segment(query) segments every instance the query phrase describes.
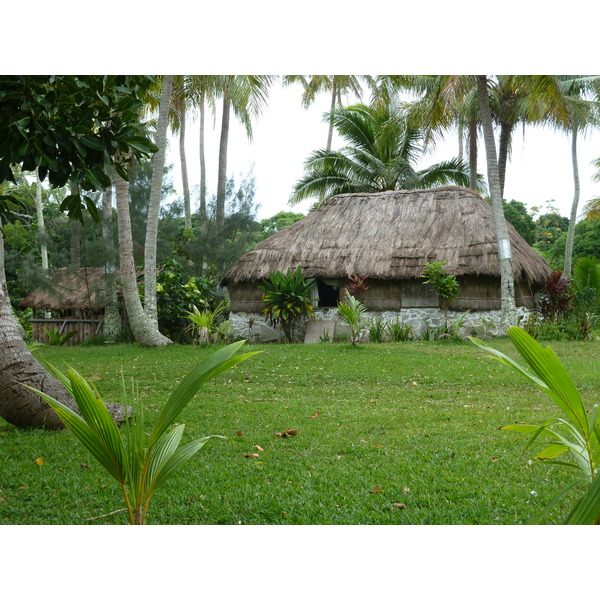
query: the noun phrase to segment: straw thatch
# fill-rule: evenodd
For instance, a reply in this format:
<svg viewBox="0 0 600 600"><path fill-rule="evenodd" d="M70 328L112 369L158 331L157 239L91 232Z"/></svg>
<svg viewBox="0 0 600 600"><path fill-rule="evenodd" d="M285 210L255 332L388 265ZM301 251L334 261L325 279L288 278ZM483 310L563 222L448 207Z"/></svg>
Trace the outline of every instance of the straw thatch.
<svg viewBox="0 0 600 600"><path fill-rule="evenodd" d="M288 228L259 243L252 251L244 255L225 275L222 284L238 290L259 282L275 271L286 272L301 265L305 275L326 279L344 279L353 274L365 275L369 280L396 281L416 280L421 276L425 262L444 261L448 273L472 282L475 278L487 284L499 281L500 272L492 208L477 192L465 188L451 186L439 188L413 191L393 191L369 194L346 194L334 196L322 206ZM550 271L546 261L531 248L512 226L508 224L512 253L515 284L529 290L539 288Z"/></svg>
<svg viewBox="0 0 600 600"><path fill-rule="evenodd" d="M62 268L56 270L45 284L37 288L21 301L20 306L43 310L52 310L56 311L75 310L96 313L100 312L105 308L104 287L104 268L88 268L72 269Z"/></svg>

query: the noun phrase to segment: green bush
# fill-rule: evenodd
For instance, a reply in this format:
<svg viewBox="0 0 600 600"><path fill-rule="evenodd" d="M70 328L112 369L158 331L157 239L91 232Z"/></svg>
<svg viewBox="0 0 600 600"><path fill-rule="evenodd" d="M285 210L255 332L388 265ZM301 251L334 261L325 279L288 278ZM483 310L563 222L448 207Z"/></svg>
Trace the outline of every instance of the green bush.
<svg viewBox="0 0 600 600"><path fill-rule="evenodd" d="M288 342L292 344L295 324L304 317L312 314L313 306L308 294L315 281L314 278L303 277L301 265L294 272L290 268L286 275L278 271L270 274L259 288L264 292L263 299L264 304L263 313L274 326L280 326L283 331Z"/></svg>
<svg viewBox="0 0 600 600"><path fill-rule="evenodd" d="M421 277L425 279L424 284L432 287L439 297L440 308L443 310L445 315L447 315L450 303L458 297L459 293L459 285L455 276L446 274L445 267L446 263L435 261L432 263L425 263L425 267Z"/></svg>

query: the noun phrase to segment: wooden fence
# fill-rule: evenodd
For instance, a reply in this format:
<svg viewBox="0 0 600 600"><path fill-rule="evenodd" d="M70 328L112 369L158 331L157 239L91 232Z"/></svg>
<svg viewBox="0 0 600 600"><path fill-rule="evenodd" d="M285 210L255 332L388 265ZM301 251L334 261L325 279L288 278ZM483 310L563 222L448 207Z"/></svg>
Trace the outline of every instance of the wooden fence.
<svg viewBox="0 0 600 600"><path fill-rule="evenodd" d="M76 345L100 333L103 326L103 319L99 318L72 318L31 319L32 327L32 339L35 341L48 344L54 342L45 330L55 331L61 336L67 335L71 332L76 332L63 344L69 346Z"/></svg>

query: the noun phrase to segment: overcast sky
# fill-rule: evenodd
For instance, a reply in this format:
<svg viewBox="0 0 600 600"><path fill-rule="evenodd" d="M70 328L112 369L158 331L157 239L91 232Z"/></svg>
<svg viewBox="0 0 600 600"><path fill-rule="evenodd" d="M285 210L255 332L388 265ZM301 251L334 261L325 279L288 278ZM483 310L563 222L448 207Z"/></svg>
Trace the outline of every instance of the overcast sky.
<svg viewBox="0 0 600 600"><path fill-rule="evenodd" d="M294 207L287 205L293 184L303 175L303 163L312 150L326 147L328 126L323 120L323 113L329 110L330 99L327 93L321 94L309 109L301 108L301 88L298 84L284 87L278 82L270 88L268 104L253 126L253 140L249 141L240 123L232 117L228 158L228 176L235 176L237 182L253 168L256 179L256 203L261 205L257 216L262 219L287 210L306 213L313 201L307 201ZM529 207L544 206L547 201L554 200L562 215L569 216L573 198L573 177L570 139L566 134L540 127L517 128L514 134L511 158L507 169L505 198L521 201ZM600 196L600 183L593 183L591 179L595 171L589 162L600 157L599 132L577 140L581 190L580 209L590 197ZM216 127L212 131L212 119L206 122L207 183L209 195L216 192L217 161L221 115L217 114ZM190 187L199 184L199 125L197 118L186 126L186 150ZM449 159L458 154L458 141L455 134L449 133L444 142L438 144L434 152L423 157L420 167L429 166L435 162ZM174 139L167 159L174 164L173 181L178 193L182 196L178 141ZM484 140L479 139L479 172L486 175ZM334 149L343 146L342 140L334 138ZM197 211L198 199L197 193L192 199ZM356 102L356 98L348 96L348 103Z"/></svg>

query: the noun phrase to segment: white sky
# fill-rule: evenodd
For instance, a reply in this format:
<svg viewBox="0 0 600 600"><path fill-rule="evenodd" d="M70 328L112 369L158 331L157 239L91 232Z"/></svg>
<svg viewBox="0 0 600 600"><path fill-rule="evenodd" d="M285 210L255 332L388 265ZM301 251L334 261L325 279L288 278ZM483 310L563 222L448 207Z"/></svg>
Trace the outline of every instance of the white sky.
<svg viewBox="0 0 600 600"><path fill-rule="evenodd" d="M330 98L327 93L321 94L309 109L301 108L301 87L297 84L285 87L278 81L270 89L268 103L261 116L253 125L253 140L249 141L243 127L232 116L228 157L228 176L235 176L238 182L253 166L256 179L256 203L260 205L258 219L269 217L283 210L306 213L314 201L308 200L292 208L287 203L293 184L303 175L303 165L310 152L326 146L328 127L321 117L330 108ZM545 206L546 201L552 200L563 215L569 217L574 193L570 138L564 133L541 127L529 127L524 130L518 127L514 134L512 151L506 177L506 199L522 201L528 207ZM600 195L600 183L593 183L591 179L596 170L590 165L591 161L600 157L600 131L578 139L578 158L581 189L579 207L583 206L586 200ZM217 113L214 131L211 118L206 124L207 186L209 195L216 192L217 164L221 114ZM197 119L186 126L186 153L190 187L199 184L199 125ZM458 141L455 134L449 133L444 142L438 144L434 152L423 157L421 168L458 155ZM167 159L173 163L173 184L181 197L182 190L178 140L173 138ZM484 140L479 139L478 171L486 176ZM343 140L334 138L334 149L343 146ZM348 96L348 103L357 102L356 97ZM197 209L197 195L193 200Z"/></svg>

